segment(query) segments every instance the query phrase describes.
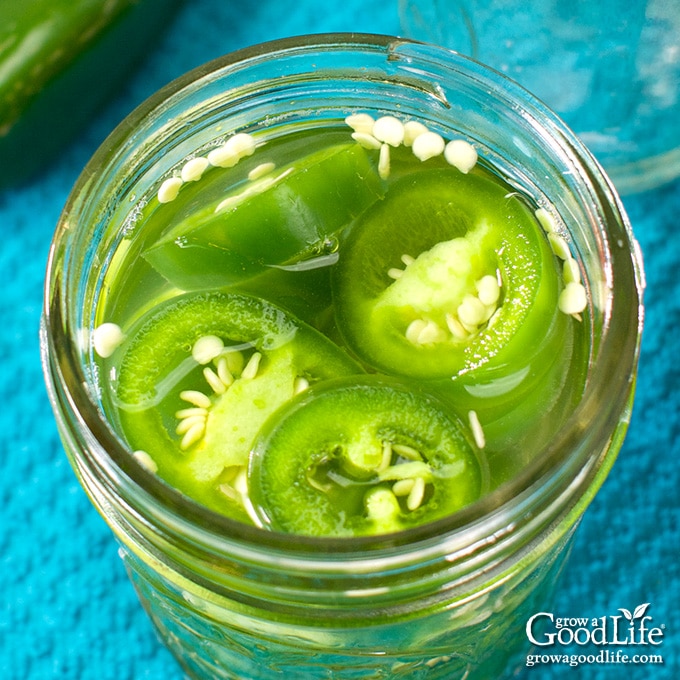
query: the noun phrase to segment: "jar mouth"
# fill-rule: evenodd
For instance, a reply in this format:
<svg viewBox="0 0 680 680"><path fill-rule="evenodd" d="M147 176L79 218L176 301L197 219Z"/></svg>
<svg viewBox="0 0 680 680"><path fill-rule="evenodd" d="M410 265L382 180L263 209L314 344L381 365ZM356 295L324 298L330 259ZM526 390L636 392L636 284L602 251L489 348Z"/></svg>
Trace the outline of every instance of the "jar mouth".
<svg viewBox="0 0 680 680"><path fill-rule="evenodd" d="M235 542L288 552L322 555L370 553L407 545L416 546L446 536L479 536L477 528L492 517L500 518L499 527L537 502L535 498L569 493L578 504L601 471L608 468L605 458L613 432L630 405L643 320L642 293L644 286L641 256L623 208L599 164L560 119L519 85L471 59L448 50L389 36L351 33L317 35L283 39L239 50L191 71L153 95L118 126L91 159L73 189L58 225L48 264L42 338L43 363L53 402L65 403L85 429L91 451L87 463L102 474L106 485L123 493L137 494L135 513L154 513L161 507L181 524L191 527L214 542ZM75 231L89 227L77 223L83 202L102 182L103 172L144 121L189 90L198 90L218 73L265 63L283 55L289 59L336 50L352 56L343 69L358 69L366 52L403 65L402 84L409 88L425 88L424 67L456 73L485 97L489 92L506 101L544 143L568 165L564 181L579 185L578 201L587 201L591 224L582 227L600 229L597 257L606 275L609 291L603 295L597 346L592 356L586 388L580 403L546 448L511 479L452 516L393 534L361 537L327 538L285 534L247 525L215 512L193 501L135 463L126 447L107 422L92 393L90 372L76 343L78 327L72 296L86 284L78 278L76 255L70 241ZM429 81L429 96L447 101L438 83Z"/></svg>

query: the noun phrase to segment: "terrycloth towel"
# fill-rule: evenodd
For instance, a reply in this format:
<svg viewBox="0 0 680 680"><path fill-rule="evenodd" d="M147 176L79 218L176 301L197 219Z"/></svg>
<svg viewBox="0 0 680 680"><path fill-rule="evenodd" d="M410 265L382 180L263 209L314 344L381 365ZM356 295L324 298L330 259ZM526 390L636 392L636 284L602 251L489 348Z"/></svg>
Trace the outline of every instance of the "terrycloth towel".
<svg viewBox="0 0 680 680"><path fill-rule="evenodd" d="M44 269L51 236L60 211L79 172L102 139L126 113L163 84L191 68L231 50L265 40L305 33L339 31L398 33L396 0L355 0L327 3L309 0L286 3L269 0L193 0L185 5L167 34L118 97L92 123L58 161L28 186L0 194L0 358L1 422L0 459L0 678L7 680L175 680L182 677L177 665L157 641L128 583L111 534L78 485L62 451L44 389L39 361L38 331ZM677 232L680 209L680 181L651 194L625 200L647 262L647 318L635 411L629 434L614 469L584 517L554 610L562 617L596 617L613 615L646 603L655 625L664 626L664 642L652 651L664 656L664 665L631 666L586 664L576 668L554 663L533 667L526 677L547 680L570 677L582 680L655 679L680 677L680 565L680 419L678 412L680 373L680 261ZM578 645L564 651L578 655Z"/></svg>

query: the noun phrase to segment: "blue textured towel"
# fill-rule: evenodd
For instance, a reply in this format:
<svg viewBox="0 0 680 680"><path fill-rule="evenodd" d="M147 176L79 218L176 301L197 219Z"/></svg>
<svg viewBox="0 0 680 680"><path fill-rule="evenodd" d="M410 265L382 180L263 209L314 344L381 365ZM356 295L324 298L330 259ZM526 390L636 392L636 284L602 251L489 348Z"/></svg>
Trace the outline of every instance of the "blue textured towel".
<svg viewBox="0 0 680 680"><path fill-rule="evenodd" d="M187 3L166 35L128 85L51 168L25 188L0 193L0 280L4 281L0 301L1 421L0 538L0 677L4 680L178 680L182 675L168 653L158 644L127 580L111 534L78 485L62 451L43 386L39 359L38 330L44 268L53 227L77 174L103 138L130 109L169 80L214 57L252 43L302 33L341 31L398 33L396 0L345 0L331 4L308 0L286 3L269 0L193 0ZM680 259L677 234L680 211L680 182L650 194L625 200L647 262L647 319L635 412L628 437L614 469L583 520L554 610L560 616L592 617L615 614L647 602L655 625L664 625L665 641L653 651L664 654L664 665L624 666L586 664L578 668L552 664L534 668L526 677L542 679L573 677L586 680L679 678L680 626L678 615L680 600L680 419L678 409L680 374Z"/></svg>

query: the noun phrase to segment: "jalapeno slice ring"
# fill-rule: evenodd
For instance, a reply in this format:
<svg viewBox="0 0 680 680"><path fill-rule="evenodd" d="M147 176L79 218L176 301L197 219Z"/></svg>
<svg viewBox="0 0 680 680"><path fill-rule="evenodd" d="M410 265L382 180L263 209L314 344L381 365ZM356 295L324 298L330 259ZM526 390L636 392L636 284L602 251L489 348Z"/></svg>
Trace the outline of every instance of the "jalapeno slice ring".
<svg viewBox="0 0 680 680"><path fill-rule="evenodd" d="M275 530L314 536L342 536L384 534L419 525L451 514L479 498L485 487L484 464L469 439L466 427L439 402L413 385L376 376L367 376L360 379L327 381L309 389L272 416L257 438L250 461L248 479L251 500L262 524Z"/></svg>
<svg viewBox="0 0 680 680"><path fill-rule="evenodd" d="M333 258L337 248L337 233L370 204L382 197L384 191L376 169L364 150L358 145L345 143L318 150L288 165L267 168L264 175L243 183L197 210L191 209L183 219L143 253L143 257L169 281L186 290L204 288L208 283L215 287L237 284L277 267L302 267ZM158 220L165 220L165 208L175 212L181 209L172 202L157 208ZM193 187L178 196L191 207ZM266 144L251 157L266 156ZM210 171L219 175L221 169Z"/></svg>
<svg viewBox="0 0 680 680"><path fill-rule="evenodd" d="M318 381L362 372L361 368L342 350L315 330L279 308L261 299L239 294L212 292L184 294L162 304L128 333L129 338L118 350L120 359L114 396L121 427L131 447L146 454L158 468L159 475L175 487L211 507L233 514L232 504L243 510L243 479L252 442L267 417L296 394Z"/></svg>
<svg viewBox="0 0 680 680"><path fill-rule="evenodd" d="M373 205L358 218L342 241L338 265L333 279L337 324L349 347L366 363L381 371L422 379L456 378L467 374L475 380L486 380L497 372L515 372L535 358L547 338L558 337L568 321L558 311L559 281L555 258L531 208L499 180L477 169L465 175L454 169L425 170L396 181L383 200Z"/></svg>

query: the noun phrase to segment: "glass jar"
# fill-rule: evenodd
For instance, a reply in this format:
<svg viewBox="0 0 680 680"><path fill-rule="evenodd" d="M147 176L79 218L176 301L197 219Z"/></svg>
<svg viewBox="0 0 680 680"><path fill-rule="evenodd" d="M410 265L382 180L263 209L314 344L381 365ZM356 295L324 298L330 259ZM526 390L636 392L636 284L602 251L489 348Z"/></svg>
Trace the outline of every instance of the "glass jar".
<svg viewBox="0 0 680 680"><path fill-rule="evenodd" d="M680 113L680 7L677 1L657 0L633 0L623 3L618 0L581 0L567 3L545 0L528 3L518 0L399 0L400 23L404 34L411 38L440 44L487 64L519 82L561 115L603 165L621 194L649 190L680 176L680 127L676 124Z"/></svg>
<svg viewBox="0 0 680 680"><path fill-rule="evenodd" d="M580 517L602 483L619 450L630 416L642 320L642 263L623 208L606 177L583 146L549 110L513 82L455 53L390 37L348 34L289 39L246 49L204 66L166 87L129 116L103 144L81 175L61 216L49 261L42 335L44 369L61 436L79 480L117 537L127 569L144 607L169 649L191 678L267 680L285 674L295 678L501 678L522 662L527 646L526 619L548 605ZM421 119L434 128L462 133L514 185L540 202L548 199L565 221L574 251L584 264L593 344L586 390L579 406L541 454L507 483L451 517L398 534L346 539L293 537L239 523L198 506L139 465L105 419L90 339L98 304L106 294L105 273L121 241L144 238L136 219L141 205L185 159L229 132L298 122L312 127L367 108Z"/></svg>

